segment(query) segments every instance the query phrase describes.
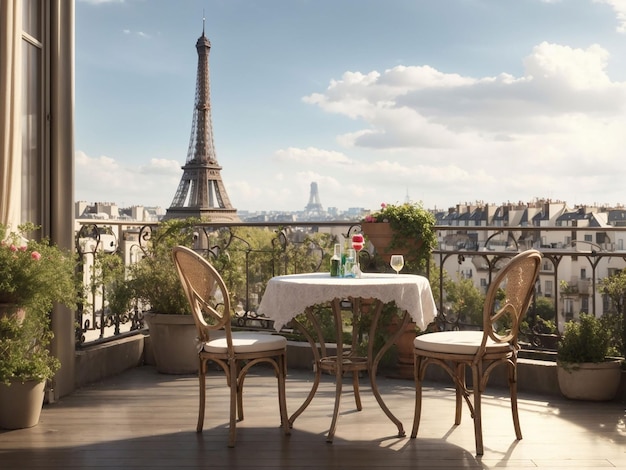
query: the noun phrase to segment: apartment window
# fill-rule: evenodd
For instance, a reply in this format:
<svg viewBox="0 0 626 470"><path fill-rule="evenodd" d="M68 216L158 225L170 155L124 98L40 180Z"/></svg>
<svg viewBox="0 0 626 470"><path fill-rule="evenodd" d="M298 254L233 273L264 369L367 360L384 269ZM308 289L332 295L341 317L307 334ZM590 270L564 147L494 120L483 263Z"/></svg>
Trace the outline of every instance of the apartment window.
<svg viewBox="0 0 626 470"><path fill-rule="evenodd" d="M22 45L22 149L21 220L33 222L39 225L43 224L44 209L43 204L46 189L45 180L45 174L46 168L44 164L47 160L46 139L46 102L47 96L45 92L46 82L44 78L47 66L45 54L46 36L44 21L48 3L37 0L23 0Z"/></svg>
<svg viewBox="0 0 626 470"><path fill-rule="evenodd" d="M591 234L587 234L589 235L584 235L584 241L592 243L593 242L593 238Z"/></svg>
<svg viewBox="0 0 626 470"><path fill-rule="evenodd" d="M545 286L544 293L545 297L552 297L553 289L553 282L550 280L546 280L545 282Z"/></svg>
<svg viewBox="0 0 626 470"><path fill-rule="evenodd" d="M623 239L618 239L617 242L617 249L620 250L624 250L624 244Z"/></svg>
<svg viewBox="0 0 626 470"><path fill-rule="evenodd" d="M580 279L583 280L587 278L586 275L586 270L585 268L581 268L580 273Z"/></svg>

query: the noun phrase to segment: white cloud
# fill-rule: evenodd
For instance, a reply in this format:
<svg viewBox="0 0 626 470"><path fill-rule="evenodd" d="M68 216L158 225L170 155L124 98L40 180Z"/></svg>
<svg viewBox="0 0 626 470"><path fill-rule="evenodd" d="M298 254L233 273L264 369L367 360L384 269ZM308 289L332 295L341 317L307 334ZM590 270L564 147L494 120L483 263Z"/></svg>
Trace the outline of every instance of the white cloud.
<svg viewBox="0 0 626 470"><path fill-rule="evenodd" d="M153 37L149 34L141 31L133 31L129 29L124 29L123 32L124 34L129 35L137 36L146 39L150 39Z"/></svg>
<svg viewBox="0 0 626 470"><path fill-rule="evenodd" d="M610 57L607 51L596 44L583 49L544 42L535 47L523 61L524 73L517 77L505 73L495 76L474 77L443 73L427 66L400 66L381 72L347 72L340 79L331 81L325 92L309 94L303 100L328 112L344 115L362 124L361 128L339 136L337 141L345 149L345 163L361 160L368 164L353 164L351 173L370 189L370 193L410 190L412 198L421 199L420 193L429 195L429 204L441 203L449 193L457 200L467 194L468 200L480 199L496 203L511 199L531 199L541 193L544 197L597 194L609 201L623 200L618 184L609 182L610 176L620 173L626 141L623 130L626 126L626 83L611 80L607 68ZM331 167L333 162L315 157L313 161L321 174L325 165ZM304 166L309 160L301 158L300 163ZM593 173L593 178L581 177Z"/></svg>
<svg viewBox="0 0 626 470"><path fill-rule="evenodd" d="M616 14L619 23L616 31L620 33L626 33L626 0L593 0L595 3L606 4L612 7Z"/></svg>
<svg viewBox="0 0 626 470"><path fill-rule="evenodd" d="M152 159L149 164L136 167L122 165L115 159L107 156L91 157L81 151L75 151L75 195L77 200L84 200L88 202L115 202L123 206L138 205L158 205L165 208L170 204L182 175L179 162L163 159Z"/></svg>

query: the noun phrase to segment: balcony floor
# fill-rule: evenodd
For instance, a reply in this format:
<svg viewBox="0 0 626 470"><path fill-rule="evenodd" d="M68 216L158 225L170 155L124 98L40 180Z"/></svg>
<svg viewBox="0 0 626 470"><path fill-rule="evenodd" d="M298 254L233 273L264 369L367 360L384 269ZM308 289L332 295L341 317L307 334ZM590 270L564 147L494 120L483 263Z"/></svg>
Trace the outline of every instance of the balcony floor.
<svg viewBox="0 0 626 470"><path fill-rule="evenodd" d="M237 446L233 450L227 447L227 389L222 375L213 374L208 380L208 399L205 429L202 434L195 434L197 411L197 378L192 376L171 376L158 374L153 367L139 367L98 384L81 389L57 402L44 407L39 425L29 429L0 432L0 467L8 469L141 469L176 468L248 469L276 468L295 469L358 469L419 468L430 469L491 468L523 469L534 468L626 468L626 413L624 403L587 403L521 393L519 399L523 441L515 440L508 399L504 390L489 388L483 403L484 457L475 457L473 423L465 407L462 425L453 426L454 393L438 383L425 388L423 418L417 439L395 437L396 428L384 415L371 395L367 380L362 380L363 411L355 413L350 381L345 381L341 412L333 445L325 443L325 434L330 423L334 394L333 378L326 376L309 408L296 420L291 436L284 436L279 428L275 381L268 371L261 368L247 379L244 398L245 420L239 424ZM412 422L414 395L411 381L380 377L379 385L387 404L402 422L408 435ZM287 386L289 412L295 411L310 389L312 374L304 371L290 371Z"/></svg>

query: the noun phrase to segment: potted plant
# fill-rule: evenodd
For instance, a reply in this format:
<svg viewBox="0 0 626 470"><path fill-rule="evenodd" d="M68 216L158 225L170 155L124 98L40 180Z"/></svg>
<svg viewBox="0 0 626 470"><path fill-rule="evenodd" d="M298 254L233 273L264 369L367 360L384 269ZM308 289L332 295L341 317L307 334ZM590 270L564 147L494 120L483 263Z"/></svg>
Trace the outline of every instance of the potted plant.
<svg viewBox="0 0 626 470"><path fill-rule="evenodd" d="M172 249L176 246L181 245L192 247L194 240L194 226L198 219L171 219L162 222L150 234L145 246L142 246L144 256L140 261L129 268L127 286L122 282L115 283L111 292L113 298L124 297L124 293L118 296L118 290L130 288L134 297L146 311L144 315L150 334L149 342L158 371L162 373L179 374L196 373L198 366L196 343L197 332L188 302L177 274L172 257Z"/></svg>
<svg viewBox="0 0 626 470"><path fill-rule="evenodd" d="M433 214L423 207L421 203L390 204L382 203L380 210L367 215L361 222L361 228L368 241L374 246L376 253L388 265L392 254L402 254L404 258L404 270L410 272L417 272L424 273L430 261L432 251L437 245L437 238L434 228L436 220ZM398 372L400 377L412 378L413 342L417 332L417 325L410 320L396 342L398 350ZM388 333L393 335L401 323L397 314L391 313L394 309L385 309L385 315L392 315L386 320L389 324Z"/></svg>
<svg viewBox="0 0 626 470"><path fill-rule="evenodd" d="M374 245L377 254L381 256L385 262L389 263L391 254L403 254L405 258L405 269L417 272L424 272L429 262L432 250L437 246L437 238L434 228L436 220L433 214L423 207L421 203L405 203L396 205L383 203L380 210L367 215L361 222L362 231L369 241Z"/></svg>
<svg viewBox="0 0 626 470"><path fill-rule="evenodd" d="M621 376L621 359L608 358L610 342L609 332L604 328L601 321L593 315L582 313L578 321L570 321L566 323L564 332L559 341L557 352L557 372L559 387L564 396L571 399L592 400L597 401L610 400L614 398L619 387Z"/></svg>
<svg viewBox="0 0 626 470"><path fill-rule="evenodd" d="M78 284L75 274L76 263L72 255L51 244L47 239L40 241L26 239L25 235L36 232L37 228L31 223L20 225L17 232L10 232L6 226L0 224L0 332L0 428L11 429L30 427L38 423L43 400L45 383L52 378L60 366L58 359L50 355L48 347L53 335L50 326L50 313L55 303L61 303L75 309L78 291Z"/></svg>

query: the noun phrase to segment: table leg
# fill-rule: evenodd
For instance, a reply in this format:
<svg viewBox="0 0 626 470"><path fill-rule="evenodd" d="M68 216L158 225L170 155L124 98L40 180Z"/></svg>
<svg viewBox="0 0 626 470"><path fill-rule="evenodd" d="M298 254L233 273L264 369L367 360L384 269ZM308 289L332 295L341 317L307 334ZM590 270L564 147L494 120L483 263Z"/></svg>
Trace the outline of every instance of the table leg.
<svg viewBox="0 0 626 470"><path fill-rule="evenodd" d="M314 379L312 387L307 397L301 406L293 413L289 419L289 426L293 428L293 424L297 418L308 406L312 400L319 386L321 378L321 370L319 366L320 360L320 354L317 347L316 341L308 331L295 319L292 320L294 325L305 337L309 343L314 357ZM311 308L307 308L306 315L312 318ZM318 337L323 343L323 338L321 338L319 328L316 328Z"/></svg>
<svg viewBox="0 0 626 470"><path fill-rule="evenodd" d="M373 393L379 405L388 417L398 427L398 437L402 437L406 435L401 422L398 418L396 418L386 405L378 389L376 378L378 365L384 354L399 337L408 323L410 318L407 312L404 313L402 324L396 333L391 337L387 341L374 356L374 340L383 305L381 301L377 301L374 317L370 327L368 350L368 373Z"/></svg>
<svg viewBox="0 0 626 470"><path fill-rule="evenodd" d="M326 440L327 442L332 443L336 428L341 398L343 374L343 325L341 313L341 300L336 298L331 302L333 314L335 319L336 333L336 359L337 357L335 368L336 394L333 415L330 427Z"/></svg>

